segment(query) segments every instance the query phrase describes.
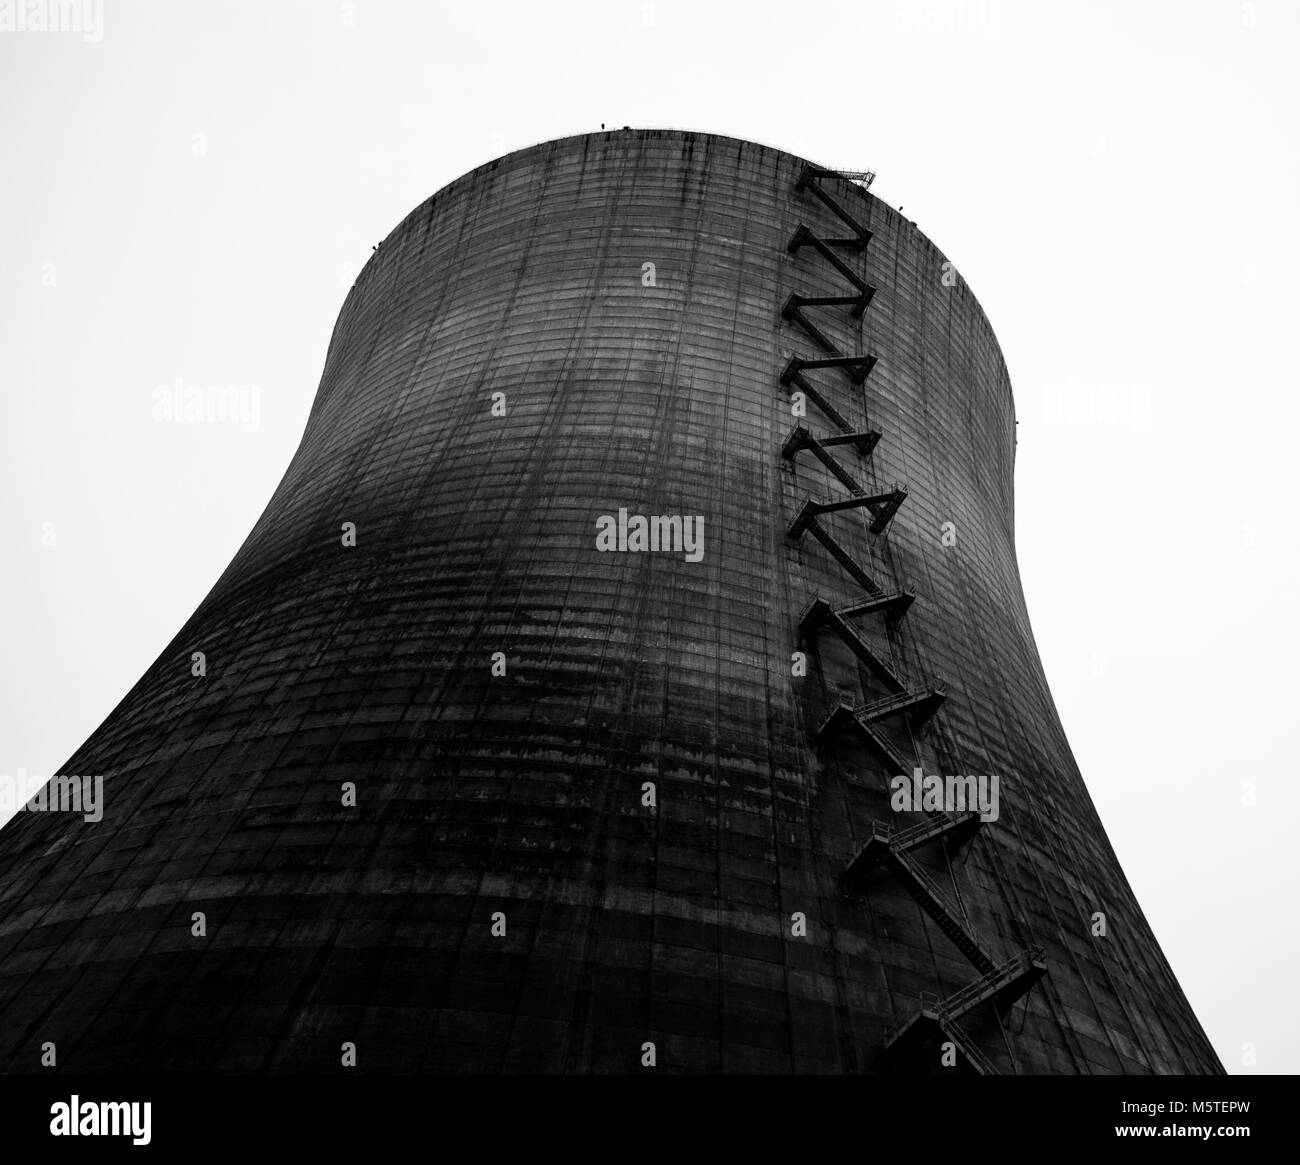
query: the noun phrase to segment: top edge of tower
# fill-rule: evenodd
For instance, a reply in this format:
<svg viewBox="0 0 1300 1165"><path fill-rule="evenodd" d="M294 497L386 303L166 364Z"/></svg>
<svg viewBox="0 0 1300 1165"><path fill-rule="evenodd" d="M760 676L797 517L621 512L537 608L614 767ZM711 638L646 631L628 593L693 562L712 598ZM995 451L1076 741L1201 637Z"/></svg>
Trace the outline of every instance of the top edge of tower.
<svg viewBox="0 0 1300 1165"><path fill-rule="evenodd" d="M598 146L615 152L621 147L649 142L677 142L687 147L698 145L712 151L731 148L757 159L781 160L790 168L810 167L835 174L841 194L879 208L889 225L914 237L920 245L932 252L932 262L952 267L960 286L987 329L1005 374L1012 418L1015 414L1014 395L996 331L970 285L931 238L896 208L848 176L854 172L770 144L724 134L684 128L620 127L567 135L549 139L506 152L479 165L448 182L407 213L388 234L358 274L349 296L365 283L373 270L383 261L386 244L402 235L409 227L433 213L438 206L485 177L544 156L579 150L585 153Z"/></svg>
<svg viewBox="0 0 1300 1165"><path fill-rule="evenodd" d="M735 136L681 128L623 127L575 134L549 139L506 152L475 167L447 183L411 210L389 234L389 238L399 234L408 222L427 212L429 208L485 175L508 166L524 162L541 155L560 152L580 145L587 150L593 143L608 144L617 147L631 142L664 141L705 144L718 147L734 146L746 151L845 175L852 172L779 147ZM843 184L864 201L878 203L938 251L931 239L885 201L846 177L842 177Z"/></svg>
<svg viewBox="0 0 1300 1165"><path fill-rule="evenodd" d="M459 184L473 179L509 163L524 161L537 155L560 151L583 143L585 148L592 143L608 143L616 147L630 142L665 141L739 147L744 151L784 158L797 163L827 169L835 168L785 149L750 139L698 130L661 127L622 127L562 136L542 141L507 152L478 166L442 187L422 203L421 208L450 192Z"/></svg>

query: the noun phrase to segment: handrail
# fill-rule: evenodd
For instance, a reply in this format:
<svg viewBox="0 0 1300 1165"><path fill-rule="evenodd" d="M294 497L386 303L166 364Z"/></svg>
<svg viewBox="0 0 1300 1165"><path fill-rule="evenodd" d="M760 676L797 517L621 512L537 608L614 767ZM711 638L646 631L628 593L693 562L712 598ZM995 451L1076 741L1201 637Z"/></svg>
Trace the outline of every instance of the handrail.
<svg viewBox="0 0 1300 1165"><path fill-rule="evenodd" d="M904 849L913 848L932 835L939 834L953 828L978 815L968 810L956 815L944 813L894 834L891 843Z"/></svg>
<svg viewBox="0 0 1300 1165"><path fill-rule="evenodd" d="M996 990L998 986L1011 981L1037 961L1042 961L1046 954L1043 947L1033 947L1022 951L1006 962L968 985L941 1002L938 1009L942 1015L954 1019L964 1011L969 1003Z"/></svg>
<svg viewBox="0 0 1300 1165"><path fill-rule="evenodd" d="M862 700L855 703L852 708L854 715L864 715L870 710L876 718L888 712L917 702L929 693L912 689L874 700Z"/></svg>

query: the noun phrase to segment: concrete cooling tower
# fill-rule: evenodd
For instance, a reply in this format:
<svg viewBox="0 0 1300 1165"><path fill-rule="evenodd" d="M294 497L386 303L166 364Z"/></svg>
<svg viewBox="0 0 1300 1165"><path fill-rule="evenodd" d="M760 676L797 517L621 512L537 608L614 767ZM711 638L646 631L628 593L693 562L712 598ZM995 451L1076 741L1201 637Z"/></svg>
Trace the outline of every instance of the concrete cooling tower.
<svg viewBox="0 0 1300 1165"><path fill-rule="evenodd" d="M0 1067L9 1072L458 1073L833 1073L1174 1074L1222 1072L1121 871L1062 732L1027 618L1013 544L1014 413L1008 376L994 333L968 286L924 235L847 175L761 145L702 133L626 130L551 141L484 164L419 205L383 242L345 299L301 445L262 516L213 591L61 775L103 775L102 819L36 803L0 833Z"/></svg>

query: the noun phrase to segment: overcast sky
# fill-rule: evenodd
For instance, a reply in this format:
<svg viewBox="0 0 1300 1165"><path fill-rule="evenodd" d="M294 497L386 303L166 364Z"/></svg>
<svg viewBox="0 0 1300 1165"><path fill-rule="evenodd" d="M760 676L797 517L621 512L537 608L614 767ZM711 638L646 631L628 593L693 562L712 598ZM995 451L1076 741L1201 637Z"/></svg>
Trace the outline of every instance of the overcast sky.
<svg viewBox="0 0 1300 1165"><path fill-rule="evenodd" d="M433 191L494 156L538 141L608 126L685 127L761 141L835 167L876 169L875 194L904 210L956 265L990 317L1010 368L1020 422L1016 490L1018 555L1038 645L1072 746L1124 868L1174 969L1230 1073L1300 1070L1295 1000L1297 792L1297 439L1299 6L1282 0L1133 0L1115 5L987 1L467 3L104 3L83 32L0 31L0 497L0 774L58 772L192 613L259 516L299 442L343 295L375 244ZM256 424L155 421L156 388L256 387Z"/></svg>

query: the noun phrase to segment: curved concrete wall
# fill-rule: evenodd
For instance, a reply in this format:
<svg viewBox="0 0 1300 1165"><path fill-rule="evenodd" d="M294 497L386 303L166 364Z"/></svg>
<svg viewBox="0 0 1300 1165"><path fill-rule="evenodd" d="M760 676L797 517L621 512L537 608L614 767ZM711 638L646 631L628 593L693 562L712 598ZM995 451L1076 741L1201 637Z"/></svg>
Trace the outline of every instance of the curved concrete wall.
<svg viewBox="0 0 1300 1165"><path fill-rule="evenodd" d="M816 738L836 703L882 696L880 675L832 633L799 629L808 601L851 602L865 591L815 538L786 536L805 498L849 493L809 451L781 454L796 423L822 438L837 431L814 405L799 419L780 377L791 355L826 355L781 310L789 294L844 296L852 288L815 248L786 249L797 226L842 239L848 228L799 181L806 162L752 143L682 132L620 131L550 142L486 164L440 191L391 233L347 296L301 448L246 544L185 628L64 772L106 774L105 821L26 812L0 838L0 1064L33 1071L50 1039L65 1070L337 1071L342 1041L357 1043L359 1068L398 1071L639 1071L646 1041L663 1071L937 1071L934 1039L883 1051L928 995L950 996L980 974L889 868L852 881L842 875L877 821L902 827L925 818L891 812L887 783L898 769L856 731ZM1000 813L963 846L925 846L911 855L997 964L1041 944L1048 973L1007 1008L975 1008L959 1024L987 1070L1062 1073L1220 1071L1127 886L1075 767L1038 660L1017 576L1012 525L1013 406L999 346L972 293L914 226L854 185L832 176L818 185L874 234L865 250L831 249L877 292L860 321L841 305L804 309L838 352L879 357L861 387L836 367L807 372L853 428L882 434L869 459L845 444L828 448L871 494L905 482L909 496L879 536L860 507L819 519L882 589L917 595L903 620L859 619L859 638L910 688L945 681L947 698L929 723L880 722L897 755L934 773L999 775ZM599 551L596 521L620 512L702 517L702 553ZM193 651L206 652L207 676L190 675ZM1106 938L1091 934L1094 910L1107 914Z"/></svg>

